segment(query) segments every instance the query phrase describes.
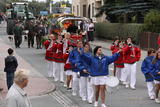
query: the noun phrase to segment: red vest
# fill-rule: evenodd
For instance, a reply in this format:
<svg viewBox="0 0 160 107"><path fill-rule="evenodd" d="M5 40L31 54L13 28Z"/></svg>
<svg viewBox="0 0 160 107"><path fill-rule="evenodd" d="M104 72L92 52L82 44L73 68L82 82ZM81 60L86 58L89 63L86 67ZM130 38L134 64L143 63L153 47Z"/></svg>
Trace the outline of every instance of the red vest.
<svg viewBox="0 0 160 107"><path fill-rule="evenodd" d="M71 35L70 38L71 38L71 42L73 46L77 46L77 43L76 45L77 41L78 40L82 40L82 35Z"/></svg>
<svg viewBox="0 0 160 107"><path fill-rule="evenodd" d="M64 67L65 70L71 70L72 68L71 67L71 63L69 61L69 53L65 53L63 56L65 64Z"/></svg>
<svg viewBox="0 0 160 107"><path fill-rule="evenodd" d="M120 68L124 68L124 55L123 51L119 53L121 54L120 55L118 59L114 62L116 67ZM118 47L114 49L113 54L119 51L119 48Z"/></svg>
<svg viewBox="0 0 160 107"><path fill-rule="evenodd" d="M110 48L110 49L112 52L113 55L114 53L114 51L119 48L115 45L112 45Z"/></svg>
<svg viewBox="0 0 160 107"><path fill-rule="evenodd" d="M64 63L63 54L63 43L57 43L57 48L55 56L55 62Z"/></svg>
<svg viewBox="0 0 160 107"><path fill-rule="evenodd" d="M49 61L55 61L55 54L57 49L57 43L55 42L53 43L53 42L50 42L50 44L46 50L46 57L45 58L46 60L49 60ZM52 44L51 43L52 43Z"/></svg>
<svg viewBox="0 0 160 107"><path fill-rule="evenodd" d="M141 51L138 47L132 46L128 46L127 44L127 46L123 48L124 56L124 63L132 64L140 60L141 55Z"/></svg>
<svg viewBox="0 0 160 107"><path fill-rule="evenodd" d="M43 41L43 45L45 46L45 50L46 49L49 47L50 43L49 39L48 41L47 39L44 43Z"/></svg>

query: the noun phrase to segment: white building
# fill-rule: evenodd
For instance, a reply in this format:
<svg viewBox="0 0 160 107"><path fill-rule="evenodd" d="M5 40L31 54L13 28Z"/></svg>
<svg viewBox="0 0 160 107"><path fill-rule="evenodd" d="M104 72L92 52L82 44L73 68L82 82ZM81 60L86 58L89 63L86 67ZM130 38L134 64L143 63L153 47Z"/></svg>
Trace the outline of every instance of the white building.
<svg viewBox="0 0 160 107"><path fill-rule="evenodd" d="M90 18L97 21L97 22L101 22L105 21L105 15L101 16L103 17L95 18L96 13L97 15L97 9L95 8L98 8L103 5L103 0L72 0L72 13L77 16L86 17Z"/></svg>

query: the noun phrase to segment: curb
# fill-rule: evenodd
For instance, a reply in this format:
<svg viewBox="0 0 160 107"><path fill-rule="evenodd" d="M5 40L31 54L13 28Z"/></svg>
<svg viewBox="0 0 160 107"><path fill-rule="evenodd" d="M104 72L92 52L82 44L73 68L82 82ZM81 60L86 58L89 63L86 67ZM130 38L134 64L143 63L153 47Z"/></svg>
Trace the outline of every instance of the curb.
<svg viewBox="0 0 160 107"><path fill-rule="evenodd" d="M35 98L47 95L55 91L56 91L56 87L55 84L50 83L52 84L52 87L48 90L38 94L38 95L33 96L29 96L30 99L35 99Z"/></svg>

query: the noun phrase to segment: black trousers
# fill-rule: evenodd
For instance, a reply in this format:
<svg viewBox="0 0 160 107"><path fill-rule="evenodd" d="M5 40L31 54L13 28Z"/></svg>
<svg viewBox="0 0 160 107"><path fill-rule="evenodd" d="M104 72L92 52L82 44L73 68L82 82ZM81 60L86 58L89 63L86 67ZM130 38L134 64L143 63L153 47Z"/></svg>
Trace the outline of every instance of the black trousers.
<svg viewBox="0 0 160 107"><path fill-rule="evenodd" d="M42 48L42 36L38 35L39 36L36 36L37 48L38 49Z"/></svg>
<svg viewBox="0 0 160 107"><path fill-rule="evenodd" d="M13 85L14 77L14 71L10 72L6 72L6 78L8 90L9 90L9 88Z"/></svg>
<svg viewBox="0 0 160 107"><path fill-rule="evenodd" d="M33 48L34 44L34 35L28 34L28 47L32 46Z"/></svg>
<svg viewBox="0 0 160 107"><path fill-rule="evenodd" d="M88 41L94 41L94 32L92 31L88 31L87 33L88 37Z"/></svg>
<svg viewBox="0 0 160 107"><path fill-rule="evenodd" d="M22 36L14 36L15 44L16 49L18 46L19 48L22 42Z"/></svg>

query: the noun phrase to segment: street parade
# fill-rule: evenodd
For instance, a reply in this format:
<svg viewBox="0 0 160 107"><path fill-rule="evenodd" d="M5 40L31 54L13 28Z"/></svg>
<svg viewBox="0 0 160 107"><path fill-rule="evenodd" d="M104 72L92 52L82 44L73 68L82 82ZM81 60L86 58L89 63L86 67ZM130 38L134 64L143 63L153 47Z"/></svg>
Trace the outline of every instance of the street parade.
<svg viewBox="0 0 160 107"><path fill-rule="evenodd" d="M83 16L73 14L59 13L47 15L41 15L33 16L33 13L29 12L28 7L28 3L22 2L15 2L7 6L7 13L0 13L0 29L6 29L7 36L1 38L0 41L2 48L0 52L5 52L5 58L4 55L0 66L2 71L5 71L0 74L0 102L6 102L6 107L35 107L31 104L39 104L43 103L45 105L46 100L46 107L79 107L86 105L83 107L119 107L126 107L121 105L125 100L126 106L131 106L143 107L143 103L141 103L137 106L135 101L139 102L143 101L145 95L145 101L150 106L144 105L146 107L151 107L151 105L156 104L154 107L158 107L160 103L160 60L160 45L159 33L156 39L156 41L148 43L148 41L154 38L146 39L150 37L137 37L127 32L128 34L124 36L115 35L108 39L101 37L99 40L97 32L103 35L102 31L104 30L102 22L99 24L103 27L97 27L98 19L96 20L88 16L83 15ZM39 101L35 103L30 96L36 96L36 94L39 96L43 95L52 96L54 100L56 100L55 106L53 104L47 103L48 99ZM49 83L55 88L43 94L47 88ZM56 97L56 92L62 93L61 97ZM121 25L114 32L122 31ZM63 103L63 98L70 99ZM28 82L35 86L34 91L32 86ZM114 103L114 99L117 106L112 106ZM122 94L122 96L116 95L118 93ZM147 40L147 42L137 43ZM27 96L27 92L32 93ZM109 17L115 19L115 16ZM148 47L142 48L142 47L148 45ZM29 52L30 57L26 54ZM99 29L103 29L100 33ZM147 36L150 34L145 32ZM154 43L154 47L150 46ZM135 93L139 90L139 94ZM72 105L68 105L70 101ZM123 35L123 32L118 34ZM42 82L47 81L46 84ZM82 8L85 8L84 4ZM24 67L25 69L19 69ZM33 80L29 80L30 77ZM27 87L27 90L23 89ZM120 104L116 103L116 102L120 102ZM26 68L31 70L28 71ZM131 95L131 97L127 96Z"/></svg>

